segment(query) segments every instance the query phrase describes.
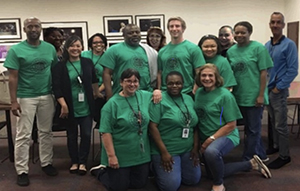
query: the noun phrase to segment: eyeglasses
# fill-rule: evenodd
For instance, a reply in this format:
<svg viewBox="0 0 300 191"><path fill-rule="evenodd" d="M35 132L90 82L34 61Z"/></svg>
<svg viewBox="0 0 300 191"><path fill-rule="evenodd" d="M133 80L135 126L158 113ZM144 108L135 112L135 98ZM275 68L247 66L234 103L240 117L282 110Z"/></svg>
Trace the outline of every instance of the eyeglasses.
<svg viewBox="0 0 300 191"><path fill-rule="evenodd" d="M175 86L173 85L177 86L181 86L184 84L181 82L169 82L168 81L167 86Z"/></svg>
<svg viewBox="0 0 300 191"><path fill-rule="evenodd" d="M94 41L96 42L92 42L92 44L104 44L104 42L102 41Z"/></svg>
<svg viewBox="0 0 300 191"><path fill-rule="evenodd" d="M125 83L130 84L135 84L135 85L139 83L139 80L133 80L135 81L129 80L124 80Z"/></svg>

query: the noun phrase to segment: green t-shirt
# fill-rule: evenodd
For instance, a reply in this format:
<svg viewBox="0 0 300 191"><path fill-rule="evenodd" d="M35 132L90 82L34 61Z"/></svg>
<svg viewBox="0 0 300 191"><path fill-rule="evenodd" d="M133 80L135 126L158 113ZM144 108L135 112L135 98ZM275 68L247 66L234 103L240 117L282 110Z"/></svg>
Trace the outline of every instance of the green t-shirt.
<svg viewBox="0 0 300 191"><path fill-rule="evenodd" d="M152 95L153 93L141 90L138 90L135 94L136 96L127 97L128 102L127 103L126 98L121 96L117 93L106 103L102 109L101 114L100 127L99 132L104 133L111 133L116 156L117 156L120 167L124 167L133 166L145 163L150 161L150 149L148 133L149 115L148 111ZM140 144L141 136L138 134L139 128L136 117L131 108L130 104L135 112L138 113L138 105L139 105L142 118L142 137L144 145L144 152L141 151ZM101 164L108 165L108 159L106 151L104 146L102 150L101 160Z"/></svg>
<svg viewBox="0 0 300 191"><path fill-rule="evenodd" d="M260 88L260 71L265 70L271 67L273 67L273 63L271 58L266 48L260 43L255 41L251 41L247 46L241 47L237 45L232 46L227 52L227 57L230 63L234 73L237 84L233 89L233 93L236 99L238 105L248 107L255 106L256 98L258 97ZM264 96L264 103L265 105L269 104L268 99L267 84L266 86Z"/></svg>
<svg viewBox="0 0 300 191"><path fill-rule="evenodd" d="M100 65L100 59L102 55L95 55L91 52L93 51L83 51L81 54L82 57L88 58L92 60L95 68L96 74L96 75L98 79L99 80L98 85L101 86L103 82L102 78L103 74L103 67L104 66Z"/></svg>
<svg viewBox="0 0 300 191"><path fill-rule="evenodd" d="M184 85L182 93L188 93L192 92L193 86L194 85L195 69L200 67L206 63L201 50L198 46L189 41L185 40L179 44L172 44L170 43L161 49L158 54L158 70L161 71L161 89L166 91L166 81L165 81L167 74L172 71L176 71L180 72L183 76L184 80Z"/></svg>
<svg viewBox="0 0 300 191"><path fill-rule="evenodd" d="M220 74L223 78L224 79L224 83L223 87L227 87L226 88L235 86L236 85L237 85L233 72L229 63L227 59L220 55L216 55L215 57L210 59L206 59L206 63L211 63L217 66L218 69Z"/></svg>
<svg viewBox="0 0 300 191"><path fill-rule="evenodd" d="M100 64L103 66L113 70L113 74L112 76L113 80L113 84L112 88L113 94L119 93L121 89L120 82L120 77L123 71L130 68L137 70L141 76L139 89L148 91L152 91L151 84L149 68L148 59L145 50L140 46L131 46L123 42L110 47L100 59Z"/></svg>
<svg viewBox="0 0 300 191"><path fill-rule="evenodd" d="M72 96L72 100L74 111L74 117L84 117L89 115L90 113L89 107L83 86L83 85L84 84L80 85L77 79L78 75L77 70L81 75L82 73L81 68L81 64L80 60L78 61L72 62L72 63L68 61L66 65L67 67L71 85ZM79 101L78 97L80 92L84 94L84 101L80 102ZM73 63L73 67L72 65ZM76 71L75 69L76 67Z"/></svg>
<svg viewBox="0 0 300 191"><path fill-rule="evenodd" d="M168 151L171 155L175 155L180 154L191 151L193 147L193 134L194 128L198 122L198 118L194 109L194 102L192 98L188 95L182 93L182 97L175 97L172 99L167 92L163 92L162 97L163 97L162 101L158 104L151 103L149 111L150 119L154 123L158 124L158 129L160 133L162 141L163 141ZM183 129L187 127L186 119L190 117L189 134L188 138L182 138ZM158 148L153 140L151 140L151 154L161 154ZM177 102L178 106L174 103ZM188 108L188 113L186 112ZM178 105L180 108L179 110Z"/></svg>
<svg viewBox="0 0 300 191"><path fill-rule="evenodd" d="M4 67L11 69L18 70L18 77L17 98L30 98L49 94L52 92L51 85L51 67L57 63L57 57L55 49L52 45L44 41L40 41L40 45L36 46L32 46L25 40L11 47L5 60Z"/></svg>
<svg viewBox="0 0 300 191"><path fill-rule="evenodd" d="M216 88L210 92L206 92L204 88L200 88L196 91L195 98L195 109L199 119L200 140L202 143L210 136L211 136L227 123L242 118L242 116L236 102L234 97L228 89L221 87L220 88ZM232 141L235 146L239 144L239 133L236 127L227 137Z"/></svg>

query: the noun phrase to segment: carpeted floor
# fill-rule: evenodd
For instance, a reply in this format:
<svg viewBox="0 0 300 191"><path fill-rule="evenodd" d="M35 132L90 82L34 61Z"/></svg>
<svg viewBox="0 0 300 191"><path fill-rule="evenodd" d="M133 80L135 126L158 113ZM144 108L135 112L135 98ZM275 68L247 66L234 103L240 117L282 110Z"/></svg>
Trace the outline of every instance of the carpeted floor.
<svg viewBox="0 0 300 191"><path fill-rule="evenodd" d="M101 183L89 174L81 176L70 174L68 170L70 165L70 161L67 150L65 137L56 137L54 140L54 159L53 164L59 170L59 175L55 177L49 177L42 172L39 162L33 164L31 157L29 167L30 169L29 176L31 184L27 187L19 187L16 183L16 173L14 168L14 164L7 160L0 164L0 191L54 191L86 191L90 190L97 191L105 190ZM278 170L272 170L271 172L273 176L271 179L266 179L256 172L242 172L226 179L225 180L226 191L251 191L255 190L262 191L296 191L300 190L300 138L296 139L296 135L291 133L290 136L290 143L292 162L291 164ZM205 169L203 169L201 181L196 186L192 187L183 186L178 190L183 191L209 191L211 188L211 180L206 179L205 174ZM227 161L239 161L241 157L243 146L243 144L234 149L225 159ZM0 161L7 156L8 151L6 139L0 139ZM156 190L154 179L149 179L147 186L143 190ZM95 161L92 161L91 156L88 163L89 168L98 164L99 158ZM267 142L266 131L266 126L263 129L263 138L265 143ZM97 135L96 140L96 148L99 149L99 138ZM54 135L63 135L64 131L59 133L55 133ZM276 155L270 157L271 161L277 157ZM241 136L243 139L243 131L241 131ZM37 148L35 147L35 153L37 152ZM298 130L296 127L293 131Z"/></svg>

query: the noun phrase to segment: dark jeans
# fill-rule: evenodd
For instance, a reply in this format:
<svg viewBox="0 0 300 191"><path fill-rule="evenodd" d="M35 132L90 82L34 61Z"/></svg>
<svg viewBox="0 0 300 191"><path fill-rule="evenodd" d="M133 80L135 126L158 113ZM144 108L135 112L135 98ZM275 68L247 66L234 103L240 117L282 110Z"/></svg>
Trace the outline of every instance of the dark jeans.
<svg viewBox="0 0 300 191"><path fill-rule="evenodd" d="M149 163L145 163L140 165L127 167L122 167L118 169L106 168L104 172L100 172L98 176L98 180L101 181L104 186L110 191L125 191L128 189L138 189L143 188L147 184L149 169Z"/></svg>
<svg viewBox="0 0 300 191"><path fill-rule="evenodd" d="M72 125L67 128L67 142L69 154L71 158L72 164L85 164L86 166L88 156L89 154L91 138L92 121L92 117L91 116L87 116L85 117L81 117L75 118L75 119ZM78 125L80 129L80 146L78 150L78 147Z"/></svg>
<svg viewBox="0 0 300 191"><path fill-rule="evenodd" d="M240 105L240 110L243 116L245 127L244 126L245 135L244 146L243 161L247 161L253 158L253 155L258 155L261 159L265 159L267 158L264 146L262 141L261 134L261 121L262 117L263 107L241 107Z"/></svg>
<svg viewBox="0 0 300 191"><path fill-rule="evenodd" d="M98 130L99 128L99 127L101 116L101 110L104 105L106 102L106 97L102 98L97 98L95 101L95 109L94 116L93 116L95 123L96 121L96 126L95 126Z"/></svg>
<svg viewBox="0 0 300 191"><path fill-rule="evenodd" d="M270 103L268 107L268 111L270 118L271 123L273 130L273 139L274 143L273 147L275 148L279 148L279 153L280 157L285 158L290 156L289 149L289 134L287 122L287 98L289 94L288 89L283 89L278 93L276 94L271 91L269 93L269 101Z"/></svg>

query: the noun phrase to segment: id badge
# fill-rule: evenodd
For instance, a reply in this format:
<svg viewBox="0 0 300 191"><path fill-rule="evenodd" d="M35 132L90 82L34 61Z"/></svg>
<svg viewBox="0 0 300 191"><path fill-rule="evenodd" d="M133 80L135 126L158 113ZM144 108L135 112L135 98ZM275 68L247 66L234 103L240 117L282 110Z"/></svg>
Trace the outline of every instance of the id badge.
<svg viewBox="0 0 300 191"><path fill-rule="evenodd" d="M189 128L183 128L182 134L182 138L188 138L189 136Z"/></svg>
<svg viewBox="0 0 300 191"><path fill-rule="evenodd" d="M144 142L143 138L140 138L140 148L141 152L143 152L144 154L145 150L144 146Z"/></svg>
<svg viewBox="0 0 300 191"><path fill-rule="evenodd" d="M84 102L84 93L83 92L79 92L78 95L78 101L80 102Z"/></svg>

